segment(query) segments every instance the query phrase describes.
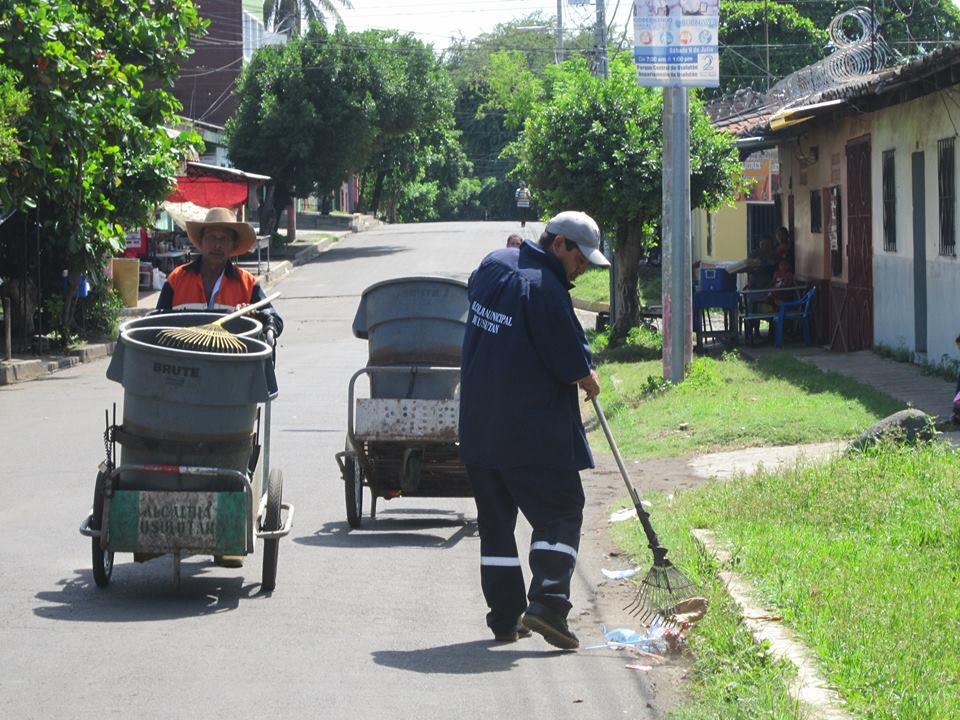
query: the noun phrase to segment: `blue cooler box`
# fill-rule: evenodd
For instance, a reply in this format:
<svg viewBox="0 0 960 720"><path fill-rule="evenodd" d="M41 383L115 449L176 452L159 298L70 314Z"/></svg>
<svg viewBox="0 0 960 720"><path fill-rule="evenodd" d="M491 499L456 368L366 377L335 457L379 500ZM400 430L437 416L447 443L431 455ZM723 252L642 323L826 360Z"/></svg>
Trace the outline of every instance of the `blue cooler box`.
<svg viewBox="0 0 960 720"><path fill-rule="evenodd" d="M700 268L700 290L705 291L731 291L736 290L736 275L728 272L725 268Z"/></svg>

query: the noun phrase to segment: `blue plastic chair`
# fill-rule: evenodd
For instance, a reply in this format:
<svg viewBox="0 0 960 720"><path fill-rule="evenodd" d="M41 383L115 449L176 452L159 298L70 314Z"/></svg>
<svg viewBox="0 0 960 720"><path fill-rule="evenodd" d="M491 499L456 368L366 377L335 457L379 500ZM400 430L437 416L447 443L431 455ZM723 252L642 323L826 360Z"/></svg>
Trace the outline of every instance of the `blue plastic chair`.
<svg viewBox="0 0 960 720"><path fill-rule="evenodd" d="M817 288L813 285L800 299L782 303L773 319L775 331L775 345L779 348L783 348L783 333L786 320L801 320L805 344L810 346L811 342L809 317L810 307Z"/></svg>

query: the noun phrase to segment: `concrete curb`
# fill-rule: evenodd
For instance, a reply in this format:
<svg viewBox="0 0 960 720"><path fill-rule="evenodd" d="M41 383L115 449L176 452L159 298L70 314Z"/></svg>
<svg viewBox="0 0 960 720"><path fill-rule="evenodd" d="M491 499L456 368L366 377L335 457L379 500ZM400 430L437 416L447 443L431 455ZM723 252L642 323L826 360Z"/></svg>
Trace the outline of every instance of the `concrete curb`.
<svg viewBox="0 0 960 720"><path fill-rule="evenodd" d="M758 643L767 641L774 657L791 662L797 669L797 678L789 690L792 698L807 708L810 717L822 720L852 720L852 716L843 707L845 703L839 695L820 675L813 653L797 639L794 633L779 622L771 619L771 612L754 601L755 591L745 579L731 570L720 570L719 576L726 586L728 592L740 609L744 622ZM731 554L711 530L693 529L692 533L696 540L724 566L731 567Z"/></svg>

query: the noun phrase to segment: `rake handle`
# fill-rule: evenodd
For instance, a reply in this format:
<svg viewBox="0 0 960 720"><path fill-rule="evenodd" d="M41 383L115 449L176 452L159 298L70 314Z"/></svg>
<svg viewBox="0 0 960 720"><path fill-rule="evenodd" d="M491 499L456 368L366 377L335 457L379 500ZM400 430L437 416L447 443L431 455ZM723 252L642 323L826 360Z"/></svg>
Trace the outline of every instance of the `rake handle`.
<svg viewBox="0 0 960 720"><path fill-rule="evenodd" d="M268 304L282 294L278 291L267 296L263 299L253 304L247 305L224 316L209 324L220 326L233 319L239 317Z"/></svg>
<svg viewBox="0 0 960 720"><path fill-rule="evenodd" d="M624 463L599 402L596 396L591 398L595 411L628 491L634 504L638 516L651 549L657 562L663 561L668 551L660 545L657 535L651 523L649 514L643 507L638 494L630 479Z"/></svg>

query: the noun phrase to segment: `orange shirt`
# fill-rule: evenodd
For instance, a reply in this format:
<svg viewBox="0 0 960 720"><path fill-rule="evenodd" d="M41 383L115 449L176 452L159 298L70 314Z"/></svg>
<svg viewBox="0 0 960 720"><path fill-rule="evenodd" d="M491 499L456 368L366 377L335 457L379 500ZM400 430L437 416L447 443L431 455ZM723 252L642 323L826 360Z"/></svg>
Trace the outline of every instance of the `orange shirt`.
<svg viewBox="0 0 960 720"><path fill-rule="evenodd" d="M209 301L205 294L200 266L201 259L199 258L193 262L177 267L168 275L166 281L173 291L169 306L175 308L182 305L197 303L207 305ZM257 280L251 273L229 262L225 268L215 300L217 305L234 306L251 303Z"/></svg>

